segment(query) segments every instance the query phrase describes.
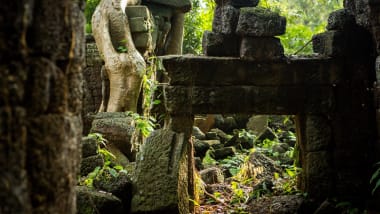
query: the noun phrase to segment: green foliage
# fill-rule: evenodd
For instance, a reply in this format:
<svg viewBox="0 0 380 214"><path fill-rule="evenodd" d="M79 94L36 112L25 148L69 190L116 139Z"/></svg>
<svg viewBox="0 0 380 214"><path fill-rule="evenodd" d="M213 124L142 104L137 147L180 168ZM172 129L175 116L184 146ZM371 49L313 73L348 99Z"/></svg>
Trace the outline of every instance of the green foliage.
<svg viewBox="0 0 380 214"><path fill-rule="evenodd" d="M241 169L242 164L246 161L248 156L246 155L250 152L246 151L242 151L244 152L236 152L236 154L234 156L230 157L228 157L220 161L220 165L224 168L227 168L231 174L233 176L237 175Z"/></svg>
<svg viewBox="0 0 380 214"><path fill-rule="evenodd" d="M86 20L86 33L90 33L92 32L91 28L91 24L92 14L93 14L95 10L97 5L99 4L100 0L86 0L86 7L84 12Z"/></svg>
<svg viewBox="0 0 380 214"><path fill-rule="evenodd" d="M287 17L287 24L286 33L280 37L282 43L286 54L294 54L307 44L307 46L301 51L298 53L307 54L312 54L312 47L310 43L308 44L313 35L324 31L327 23L328 15L333 11L342 8L343 4L343 0L317 0L313 1L303 0L261 0L259 5L281 13L281 15Z"/></svg>
<svg viewBox="0 0 380 214"><path fill-rule="evenodd" d="M127 110L126 115L132 117L136 124L136 129L140 131L143 136L146 137L153 131L154 131L154 127L156 126L156 120L155 118L150 116L148 117L139 115L138 113L128 111Z"/></svg>
<svg viewBox="0 0 380 214"><path fill-rule="evenodd" d="M104 160L104 165L100 167L100 166L97 167L91 172L86 176L80 180L79 184L85 186L92 188L93 188L93 181L98 178L101 177L107 176L109 175L113 177L118 177L120 172L121 173L126 173L126 172L123 167L124 166L116 165L113 162L116 158L111 152L107 150L106 145L107 141L101 134L97 133L92 133L87 136L94 139L95 139L97 144L97 149L99 153L100 154L101 154Z"/></svg>
<svg viewBox="0 0 380 214"><path fill-rule="evenodd" d="M185 18L184 27L184 31L183 54L201 54L202 50L202 38L204 30L211 30L212 26L213 13L215 6L215 2L212 0L192 0L192 10L186 14Z"/></svg>
<svg viewBox="0 0 380 214"><path fill-rule="evenodd" d="M374 184L374 186L372 190L372 193L373 195L380 186L380 162L379 162L375 164L379 167L377 169L373 174L370 180L370 183L373 184Z"/></svg>

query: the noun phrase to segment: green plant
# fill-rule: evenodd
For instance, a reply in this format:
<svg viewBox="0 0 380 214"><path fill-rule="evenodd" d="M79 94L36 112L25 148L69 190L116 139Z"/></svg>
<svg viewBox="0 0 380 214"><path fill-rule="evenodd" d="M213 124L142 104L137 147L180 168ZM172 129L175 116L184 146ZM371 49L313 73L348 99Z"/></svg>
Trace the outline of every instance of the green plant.
<svg viewBox="0 0 380 214"><path fill-rule="evenodd" d="M292 194L299 193L299 191L297 188L297 178L301 171L301 169L295 166L291 166L286 168L285 167L285 172L281 176L277 173L274 174L275 181L274 184L275 184L274 189L278 192L276 193L285 194Z"/></svg>
<svg viewBox="0 0 380 214"><path fill-rule="evenodd" d="M91 28L91 22L92 16L96 8L100 1L101 0L86 0L86 5L84 13L85 14L86 22L86 33L91 33L92 29Z"/></svg>
<svg viewBox="0 0 380 214"><path fill-rule="evenodd" d="M107 141L101 134L97 133L92 133L87 136L96 140L98 153L102 155L104 162L103 166L99 166L95 168L95 169L82 179L80 181L80 185L83 185L88 187L93 188L93 181L101 176L108 175L115 177L119 177L119 173L127 173L124 169L124 167L119 165L114 164L113 162L116 158L111 152L107 150L107 144L106 146Z"/></svg>
<svg viewBox="0 0 380 214"><path fill-rule="evenodd" d="M375 164L376 167L376 165L378 166L376 170L372 175L370 181L371 184L374 184L374 186L372 190L372 193L373 195L380 186L380 162L379 162Z"/></svg>
<svg viewBox="0 0 380 214"><path fill-rule="evenodd" d="M129 111L126 112L126 115L132 117L135 122L136 126L136 129L145 137L149 136L149 135L154 129L156 125L156 120L155 118L150 116L146 117L147 116L142 116L137 113Z"/></svg>
<svg viewBox="0 0 380 214"><path fill-rule="evenodd" d="M241 184L237 182L233 181L231 183L231 188L233 193L230 204L237 204L235 203L242 204L243 204L247 202L249 198L249 193L242 188L241 189Z"/></svg>
<svg viewBox="0 0 380 214"><path fill-rule="evenodd" d="M185 15L184 30L183 53L186 54L201 54L202 50L202 35L205 30L211 30L212 24L213 15L215 6L215 2L212 0L192 0L192 10Z"/></svg>

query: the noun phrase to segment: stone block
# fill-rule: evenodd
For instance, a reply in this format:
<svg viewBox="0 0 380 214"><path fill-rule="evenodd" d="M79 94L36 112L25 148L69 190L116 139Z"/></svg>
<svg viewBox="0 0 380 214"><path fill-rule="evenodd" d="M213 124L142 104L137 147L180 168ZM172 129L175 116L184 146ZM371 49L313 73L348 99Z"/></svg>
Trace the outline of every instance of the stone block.
<svg viewBox="0 0 380 214"><path fill-rule="evenodd" d="M101 175L96 177L93 182L93 184L96 189L111 193L122 201L125 210L129 210L130 208L132 196L132 181L131 179L133 172L129 171L128 170L128 174L123 172L118 172L120 173L116 176L111 175L106 169Z"/></svg>
<svg viewBox="0 0 380 214"><path fill-rule="evenodd" d="M180 10L183 12L188 12L191 8L191 1L189 0L164 0L166 1L158 0L142 0L143 4L148 4L152 3L167 6L175 9Z"/></svg>
<svg viewBox="0 0 380 214"><path fill-rule="evenodd" d="M87 175L91 172L97 167L102 167L104 164L104 160L102 156L100 155L94 155L82 159L80 169L80 173L82 176L86 176Z"/></svg>
<svg viewBox="0 0 380 214"><path fill-rule="evenodd" d="M212 31L216 33L219 33L231 35L235 33L235 32L239 17L239 10L232 6L227 4L228 5L217 5L217 6L214 11L214 17L212 25Z"/></svg>
<svg viewBox="0 0 380 214"><path fill-rule="evenodd" d="M135 135L135 123L132 117L128 116L122 112L105 112L103 113L98 113L94 118L90 132L91 133L98 133L102 134L104 138L108 141L107 145L108 144L112 145L118 148L122 153L126 155L129 160L131 161L135 160L136 149L132 147L131 138L134 133Z"/></svg>
<svg viewBox="0 0 380 214"><path fill-rule="evenodd" d="M279 39L278 38L266 37L244 37L242 40L240 48L240 57L244 59L253 60L267 60L276 59L284 57L284 49Z"/></svg>
<svg viewBox="0 0 380 214"><path fill-rule="evenodd" d="M331 144L332 138L332 134L331 125L327 119L327 118L320 116L307 116L306 121L306 129L305 133L306 137L306 151L309 152L314 152L318 151L327 150Z"/></svg>
<svg viewBox="0 0 380 214"><path fill-rule="evenodd" d="M86 214L91 213L106 214L111 213L118 214L122 214L126 212L123 207L121 200L109 193L102 192L84 187L78 186L76 189L77 196L76 200L78 210L77 211L78 214Z"/></svg>
<svg viewBox="0 0 380 214"><path fill-rule="evenodd" d="M84 137L82 140L82 158L85 158L93 155L97 155L98 153L98 145L95 138L91 137Z"/></svg>
<svg viewBox="0 0 380 214"><path fill-rule="evenodd" d="M205 183L206 184L213 184L222 183L224 182L224 178L222 170L216 167L212 167L205 169L199 172L202 179Z"/></svg>
<svg viewBox="0 0 380 214"><path fill-rule="evenodd" d="M325 151L321 152L313 152L307 153L305 162L305 166L303 170L304 175L306 179L306 188L303 192L307 192L310 197L315 198L323 198L327 197L332 190L331 187L333 179L331 175L332 166L331 164L331 160L329 156L328 152Z"/></svg>
<svg viewBox="0 0 380 214"><path fill-rule="evenodd" d="M132 35L134 43L136 48L149 48L152 44L152 37L150 33L151 32L145 32L141 33L133 33Z"/></svg>
<svg viewBox="0 0 380 214"><path fill-rule="evenodd" d="M203 158L206 154L206 153L210 147L210 146L211 145L206 142L199 140L195 140L194 147L195 152L194 156Z"/></svg>
<svg viewBox="0 0 380 214"><path fill-rule="evenodd" d="M246 125L247 130L253 131L254 134L257 135L265 131L268 126L268 116L266 115L254 115L250 117L249 120Z"/></svg>
<svg viewBox="0 0 380 214"><path fill-rule="evenodd" d="M249 8L241 8L237 28L236 33L242 36L250 36L263 37L263 36L267 37L281 35L285 33L286 23L286 18L279 15L279 14L263 8Z"/></svg>
<svg viewBox="0 0 380 214"><path fill-rule="evenodd" d="M238 56L238 51L239 47L238 42L238 38L232 35L227 35L219 33L209 32L211 31L205 31L203 35L202 45L203 47L203 53L208 56Z"/></svg>
<svg viewBox="0 0 380 214"><path fill-rule="evenodd" d="M254 7L258 5L259 1L260 0L215 0L216 4L219 5L226 5L228 4L233 6L237 8L246 7Z"/></svg>
<svg viewBox="0 0 380 214"><path fill-rule="evenodd" d="M144 17L135 17L133 18L129 18L129 25L131 32L131 33L135 33L148 32L150 28L149 23L147 21Z"/></svg>
<svg viewBox="0 0 380 214"><path fill-rule="evenodd" d="M216 160L219 160L227 158L228 156L232 156L235 155L236 149L233 147L224 147L222 148L214 149L214 150L210 152L210 156Z"/></svg>
<svg viewBox="0 0 380 214"><path fill-rule="evenodd" d="M351 28L356 25L355 21L355 17L346 9L342 9L333 12L329 15L328 22L326 29L329 30L343 30Z"/></svg>
<svg viewBox="0 0 380 214"><path fill-rule="evenodd" d="M189 176L193 169L189 169L189 143L183 134L179 134L169 130L156 130L147 138L145 144L142 145L141 151L137 157L135 174L133 179L134 185L133 189L132 208L131 213L170 213L174 214L178 213L189 213L189 182L191 183Z"/></svg>
<svg viewBox="0 0 380 214"><path fill-rule="evenodd" d="M329 56L340 56L344 54L344 37L342 32L336 31L328 31L326 32L314 35L312 39L313 41L313 51L322 55Z"/></svg>
<svg viewBox="0 0 380 214"><path fill-rule="evenodd" d="M140 5L137 5L133 6L128 6L125 8L125 12L128 18L130 19L136 17L142 17L146 19L148 19L150 16L150 12L147 6Z"/></svg>

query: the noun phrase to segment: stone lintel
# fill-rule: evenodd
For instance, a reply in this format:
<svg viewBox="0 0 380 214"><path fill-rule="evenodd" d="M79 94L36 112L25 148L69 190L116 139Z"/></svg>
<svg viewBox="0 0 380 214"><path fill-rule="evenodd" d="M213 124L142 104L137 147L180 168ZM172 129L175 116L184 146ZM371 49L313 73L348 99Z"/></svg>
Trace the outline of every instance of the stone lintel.
<svg viewBox="0 0 380 214"><path fill-rule="evenodd" d="M166 110L172 115L179 114L235 113L274 114L297 114L301 113L310 114L327 114L334 110L334 106L335 100L332 86L305 86L299 85L297 86L285 86L281 87L275 86L236 86L208 87L164 86L164 102Z"/></svg>
<svg viewBox="0 0 380 214"><path fill-rule="evenodd" d="M339 83L342 79L343 69L339 61L335 61L329 58L291 58L266 61L252 60L244 60L239 58L227 57L213 57L179 56L172 55L170 56L160 57L166 70L170 85L222 86L239 85L272 86L331 85Z"/></svg>

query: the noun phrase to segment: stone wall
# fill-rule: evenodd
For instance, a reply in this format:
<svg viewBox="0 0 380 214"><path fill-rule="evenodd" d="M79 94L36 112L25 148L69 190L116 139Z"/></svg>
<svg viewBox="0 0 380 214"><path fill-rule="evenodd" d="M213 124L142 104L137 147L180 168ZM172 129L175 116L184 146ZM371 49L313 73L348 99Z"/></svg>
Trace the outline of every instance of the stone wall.
<svg viewBox="0 0 380 214"><path fill-rule="evenodd" d="M100 106L102 99L102 90L101 69L104 62L101 58L98 50L96 44L92 35L86 35L86 66L83 72L84 79L83 86L83 108L82 112L83 122L83 134L87 135L91 127L91 123L92 121L88 114L95 113L97 112Z"/></svg>

